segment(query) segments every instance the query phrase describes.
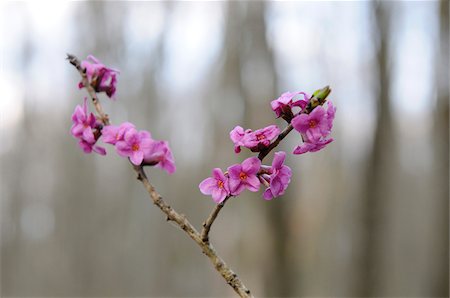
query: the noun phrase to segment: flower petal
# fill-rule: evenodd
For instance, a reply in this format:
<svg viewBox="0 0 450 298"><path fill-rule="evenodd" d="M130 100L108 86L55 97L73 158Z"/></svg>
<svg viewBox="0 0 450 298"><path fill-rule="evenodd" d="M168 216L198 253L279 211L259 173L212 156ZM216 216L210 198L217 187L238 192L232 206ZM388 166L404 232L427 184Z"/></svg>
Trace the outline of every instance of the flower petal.
<svg viewBox="0 0 450 298"><path fill-rule="evenodd" d="M251 175L256 174L259 170L261 165L261 161L256 157L252 157L248 158L242 162L242 171L244 171L247 175Z"/></svg>
<svg viewBox="0 0 450 298"><path fill-rule="evenodd" d="M257 176L255 175L250 175L252 176L248 176L246 180L247 189L248 189L253 192L254 192L258 191L260 186L260 182Z"/></svg>
<svg viewBox="0 0 450 298"><path fill-rule="evenodd" d="M274 154L274 157L272 163L272 168L276 169L280 169L282 166L285 160L286 154L284 151L279 151Z"/></svg>
<svg viewBox="0 0 450 298"><path fill-rule="evenodd" d="M272 200L274 197L270 189L271 188L267 188L264 192L263 194L263 198L266 200Z"/></svg>
<svg viewBox="0 0 450 298"><path fill-rule="evenodd" d="M217 185L217 183L216 179L210 177L205 179L199 184L199 188L202 193L206 195L210 195Z"/></svg>

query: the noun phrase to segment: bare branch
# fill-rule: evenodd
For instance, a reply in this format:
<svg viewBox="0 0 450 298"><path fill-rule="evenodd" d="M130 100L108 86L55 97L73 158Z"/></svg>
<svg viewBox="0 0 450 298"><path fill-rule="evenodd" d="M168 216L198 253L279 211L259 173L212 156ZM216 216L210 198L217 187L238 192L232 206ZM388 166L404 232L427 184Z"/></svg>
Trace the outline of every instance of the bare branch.
<svg viewBox="0 0 450 298"><path fill-rule="evenodd" d="M202 225L203 227L202 231L201 232L201 238L204 243L209 243L209 234L211 227L218 215L220 211L224 206L226 202L231 196L227 196L221 203L217 204L211 213Z"/></svg>

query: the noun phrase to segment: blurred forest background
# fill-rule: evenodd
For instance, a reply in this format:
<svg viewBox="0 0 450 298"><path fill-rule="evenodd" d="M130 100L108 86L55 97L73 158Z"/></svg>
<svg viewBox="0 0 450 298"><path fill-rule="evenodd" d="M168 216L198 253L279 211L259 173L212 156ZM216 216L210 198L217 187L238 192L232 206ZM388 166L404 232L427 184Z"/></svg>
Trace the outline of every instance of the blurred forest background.
<svg viewBox="0 0 450 298"><path fill-rule="evenodd" d="M261 193L246 193L226 205L212 229L213 245L256 296L448 296L449 194L449 13L448 1L381 2L35 2L1 2L0 7L1 72L0 76L1 244L1 296L192 296L235 296L192 241L171 225L151 202L126 161L118 157L110 146L106 157L84 154L69 133L71 112L87 93L77 88L79 75L65 59L66 52L83 58L92 53L107 65L121 70L116 103L101 97L113 123L132 121L140 128L150 130L156 139L169 139L179 170L172 176L152 168L149 177L170 204L188 217L198 228L215 204L198 190L198 184L215 166L224 168L251 155L247 151L235 156L228 132L236 125L256 129L275 122L284 127L283 121L275 119L268 103L286 90L311 92L328 84L333 90L330 97L337 107L333 143L319 153L287 157L294 174L286 195L272 201L263 201ZM299 141L298 136L290 135L280 148L290 153Z"/></svg>

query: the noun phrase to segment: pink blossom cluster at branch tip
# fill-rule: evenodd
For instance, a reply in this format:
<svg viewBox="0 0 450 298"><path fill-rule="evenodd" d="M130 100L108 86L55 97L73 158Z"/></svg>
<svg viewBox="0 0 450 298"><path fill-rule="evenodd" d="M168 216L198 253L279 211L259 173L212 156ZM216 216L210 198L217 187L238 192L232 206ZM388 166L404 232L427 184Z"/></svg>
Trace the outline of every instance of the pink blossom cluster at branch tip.
<svg viewBox="0 0 450 298"><path fill-rule="evenodd" d="M333 141L333 139L327 137L330 135L336 110L331 101L328 102L326 111L323 106L316 107L311 113L298 115L292 119L292 125L302 136L304 143L298 146L294 149L294 154L302 154L308 152L314 152L320 150Z"/></svg>
<svg viewBox="0 0 450 298"><path fill-rule="evenodd" d="M106 150L102 147L95 145L100 138L105 143L114 145L118 154L123 157L128 157L132 164L139 166L156 166L166 171L170 174L174 173L176 169L173 155L171 150L167 141L153 140L150 132L143 130L138 131L133 123L125 122L118 126L112 125L104 125L101 121L97 120L93 113L87 113L87 101L86 97L82 106L77 106L72 116L73 125L71 129L72 135L78 139L80 147L87 153L94 151L102 155L106 155ZM85 71L88 82L94 88L95 92L105 92L110 99L115 97L118 70L108 68L92 55L89 55L87 59L81 62L81 68ZM79 87L81 88L85 87L81 81Z"/></svg>
<svg viewBox="0 0 450 298"><path fill-rule="evenodd" d="M86 75L90 85L93 87L96 92L105 92L110 99L115 99L116 88L117 80L117 74L119 74L119 71L105 66L96 58L92 55L89 55L86 60L81 62L81 68L85 69ZM81 81L79 84L79 88L85 87Z"/></svg>
<svg viewBox="0 0 450 298"><path fill-rule="evenodd" d="M255 131L238 126L229 132L230 138L234 144L234 153L239 153L242 147L248 148L253 152L260 152L259 157L249 157L241 163L230 166L224 174L221 169L216 168L212 171L212 176L202 181L199 185L200 190L203 194L211 196L216 203L222 203L227 197L239 195L245 189L255 192L259 190L261 183L266 187L262 198L269 200L284 194L291 180L292 173L291 168L284 164L286 157L286 152L280 151L275 153L271 166L262 165L261 160L274 148L279 144L293 128L301 134L303 143L294 149L293 154L301 154L320 150L334 140L329 137L333 125L336 109L331 102L327 103L326 110L323 106L330 91L328 86L315 92L313 97L304 92L286 92L271 102L271 107L278 118L282 118L293 126L285 129L282 134L277 125L271 125ZM294 99L298 95L302 95L303 99Z"/></svg>
<svg viewBox="0 0 450 298"><path fill-rule="evenodd" d="M279 128L275 125L271 125L264 128L253 131L250 129L245 130L240 126L236 126L230 133L230 138L234 144L235 152L238 153L241 151L241 146L249 149L253 152L258 152L266 148L270 145L271 141L277 137L280 132Z"/></svg>
<svg viewBox="0 0 450 298"><path fill-rule="evenodd" d="M89 113L87 109L87 98L85 98L82 106L77 105L72 115L72 120L73 124L71 128L71 134L79 140L79 145L82 150L86 153L90 153L93 151L101 155L107 154L105 148L96 145L99 135L101 128L101 124L95 117L93 113Z"/></svg>

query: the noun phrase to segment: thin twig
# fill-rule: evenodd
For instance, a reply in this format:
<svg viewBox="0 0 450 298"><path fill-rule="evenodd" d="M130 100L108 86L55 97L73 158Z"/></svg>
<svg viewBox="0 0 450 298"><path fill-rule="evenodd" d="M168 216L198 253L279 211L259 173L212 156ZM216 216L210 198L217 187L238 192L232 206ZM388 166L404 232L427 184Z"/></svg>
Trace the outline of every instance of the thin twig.
<svg viewBox="0 0 450 298"><path fill-rule="evenodd" d="M218 215L220 211L224 206L226 202L231 196L227 196L223 201L215 206L211 213L202 225L203 227L202 231L201 232L201 238L204 243L209 243L209 234L211 227Z"/></svg>
<svg viewBox="0 0 450 298"><path fill-rule="evenodd" d="M163 200L161 196L150 182L142 166L136 166L130 163L137 175L138 180L142 182L148 193L151 200L167 217L167 221L172 221L182 229L193 240L199 245L202 251L210 260L213 264L215 268L222 276L226 281L240 297L253 297L250 291L243 283L237 275L229 268L221 257L217 253L211 244L203 241L201 235L187 219L185 215L179 213ZM81 75L83 84L87 90L94 104L94 106L104 125L109 125L110 123L108 116L104 113L95 91L89 83L87 79L85 71L81 66L79 59L73 55L68 54L67 58L71 64L75 66Z"/></svg>

